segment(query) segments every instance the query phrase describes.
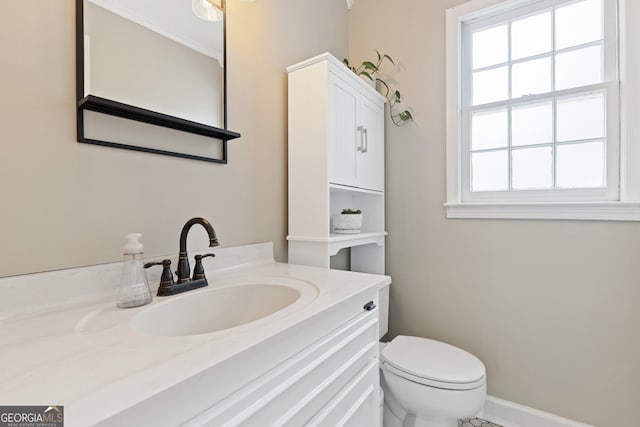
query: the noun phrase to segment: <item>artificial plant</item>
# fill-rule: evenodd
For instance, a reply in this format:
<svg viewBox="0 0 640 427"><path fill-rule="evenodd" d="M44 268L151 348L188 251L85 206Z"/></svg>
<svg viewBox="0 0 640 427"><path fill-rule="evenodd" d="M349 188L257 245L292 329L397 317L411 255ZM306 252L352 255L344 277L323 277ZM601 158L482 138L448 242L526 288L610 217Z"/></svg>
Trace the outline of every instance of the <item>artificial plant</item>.
<svg viewBox="0 0 640 427"><path fill-rule="evenodd" d="M395 66L393 59L387 54L382 54L376 50L377 62L369 61L363 61L362 64L356 67L351 65L348 59L343 59L343 63L356 74L369 79L374 82L379 82L382 89L380 92L389 102L389 111L390 117L394 125L399 126L403 126L408 122L413 120L412 114L409 110L405 110L395 113L394 112L396 106L401 103L401 94L399 90L392 91L390 87L387 83L381 76L381 67L386 60Z"/></svg>

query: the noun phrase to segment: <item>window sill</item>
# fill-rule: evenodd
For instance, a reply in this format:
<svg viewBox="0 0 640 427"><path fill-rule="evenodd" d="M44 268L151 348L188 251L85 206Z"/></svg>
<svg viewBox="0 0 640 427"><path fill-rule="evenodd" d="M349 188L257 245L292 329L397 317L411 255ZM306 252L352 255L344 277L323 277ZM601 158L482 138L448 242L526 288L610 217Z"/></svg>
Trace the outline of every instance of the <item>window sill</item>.
<svg viewBox="0 0 640 427"><path fill-rule="evenodd" d="M447 218L456 219L541 219L564 220L590 220L613 221L640 221L640 203L620 202L575 202L571 203L444 203L447 210Z"/></svg>

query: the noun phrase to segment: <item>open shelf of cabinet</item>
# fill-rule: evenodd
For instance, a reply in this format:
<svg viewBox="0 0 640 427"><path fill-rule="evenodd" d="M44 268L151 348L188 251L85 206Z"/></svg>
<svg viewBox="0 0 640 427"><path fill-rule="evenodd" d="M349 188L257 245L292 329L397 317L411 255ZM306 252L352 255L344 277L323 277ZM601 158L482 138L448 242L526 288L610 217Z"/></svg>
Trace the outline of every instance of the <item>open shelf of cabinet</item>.
<svg viewBox="0 0 640 427"><path fill-rule="evenodd" d="M286 236L289 242L305 242L323 244L328 246L328 255L331 256L335 255L342 249L350 247L355 247L364 245L375 244L379 246L384 246L384 237L389 234L385 231L379 232L366 232L355 234L338 234L332 233L327 237Z"/></svg>
<svg viewBox="0 0 640 427"><path fill-rule="evenodd" d="M329 189L333 192L355 193L358 194L367 194L383 196L385 192L377 190L372 190L361 188L344 185L341 184L329 183Z"/></svg>
<svg viewBox="0 0 640 427"><path fill-rule="evenodd" d="M354 271L378 274L384 274L385 266L385 251L384 240L386 233L364 233L363 239L324 241L310 240L288 236L289 254L289 263L331 268L331 257L337 254L340 250L350 248L350 270Z"/></svg>

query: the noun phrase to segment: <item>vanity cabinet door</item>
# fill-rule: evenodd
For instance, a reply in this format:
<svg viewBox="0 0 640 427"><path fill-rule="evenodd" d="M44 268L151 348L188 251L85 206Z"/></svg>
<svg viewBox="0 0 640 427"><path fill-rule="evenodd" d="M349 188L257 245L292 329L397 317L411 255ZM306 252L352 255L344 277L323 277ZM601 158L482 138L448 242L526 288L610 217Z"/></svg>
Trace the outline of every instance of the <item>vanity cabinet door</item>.
<svg viewBox="0 0 640 427"><path fill-rule="evenodd" d="M374 296L353 302L348 308L349 320L285 362L277 366L186 423L185 426L238 426L249 427L280 426L299 427L315 420L317 426L334 425L333 420L338 421L335 425L374 426L379 417L378 329L378 310L363 311L363 304L371 300L378 301Z"/></svg>
<svg viewBox="0 0 640 427"><path fill-rule="evenodd" d="M379 379L379 368L377 359L374 359L360 372L306 425L310 427L331 426L351 426L355 427L368 426L380 426L379 390L374 385Z"/></svg>

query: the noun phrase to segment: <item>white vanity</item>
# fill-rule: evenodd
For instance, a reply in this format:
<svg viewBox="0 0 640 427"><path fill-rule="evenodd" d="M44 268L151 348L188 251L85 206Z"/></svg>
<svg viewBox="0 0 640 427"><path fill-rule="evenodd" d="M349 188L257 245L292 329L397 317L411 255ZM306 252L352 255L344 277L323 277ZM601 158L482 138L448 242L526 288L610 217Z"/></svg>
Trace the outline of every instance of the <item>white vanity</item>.
<svg viewBox="0 0 640 427"><path fill-rule="evenodd" d="M0 366L0 401L4 405L64 405L66 426L179 425L199 426L334 425L379 426L378 340L380 335L378 292L391 284L388 276L339 271L273 262L271 243L216 249L217 257L204 260L209 286L172 297L155 298L150 305L132 309L115 308L115 295L120 273L119 263L0 279ZM160 272L148 271L151 285L157 287Z"/></svg>

